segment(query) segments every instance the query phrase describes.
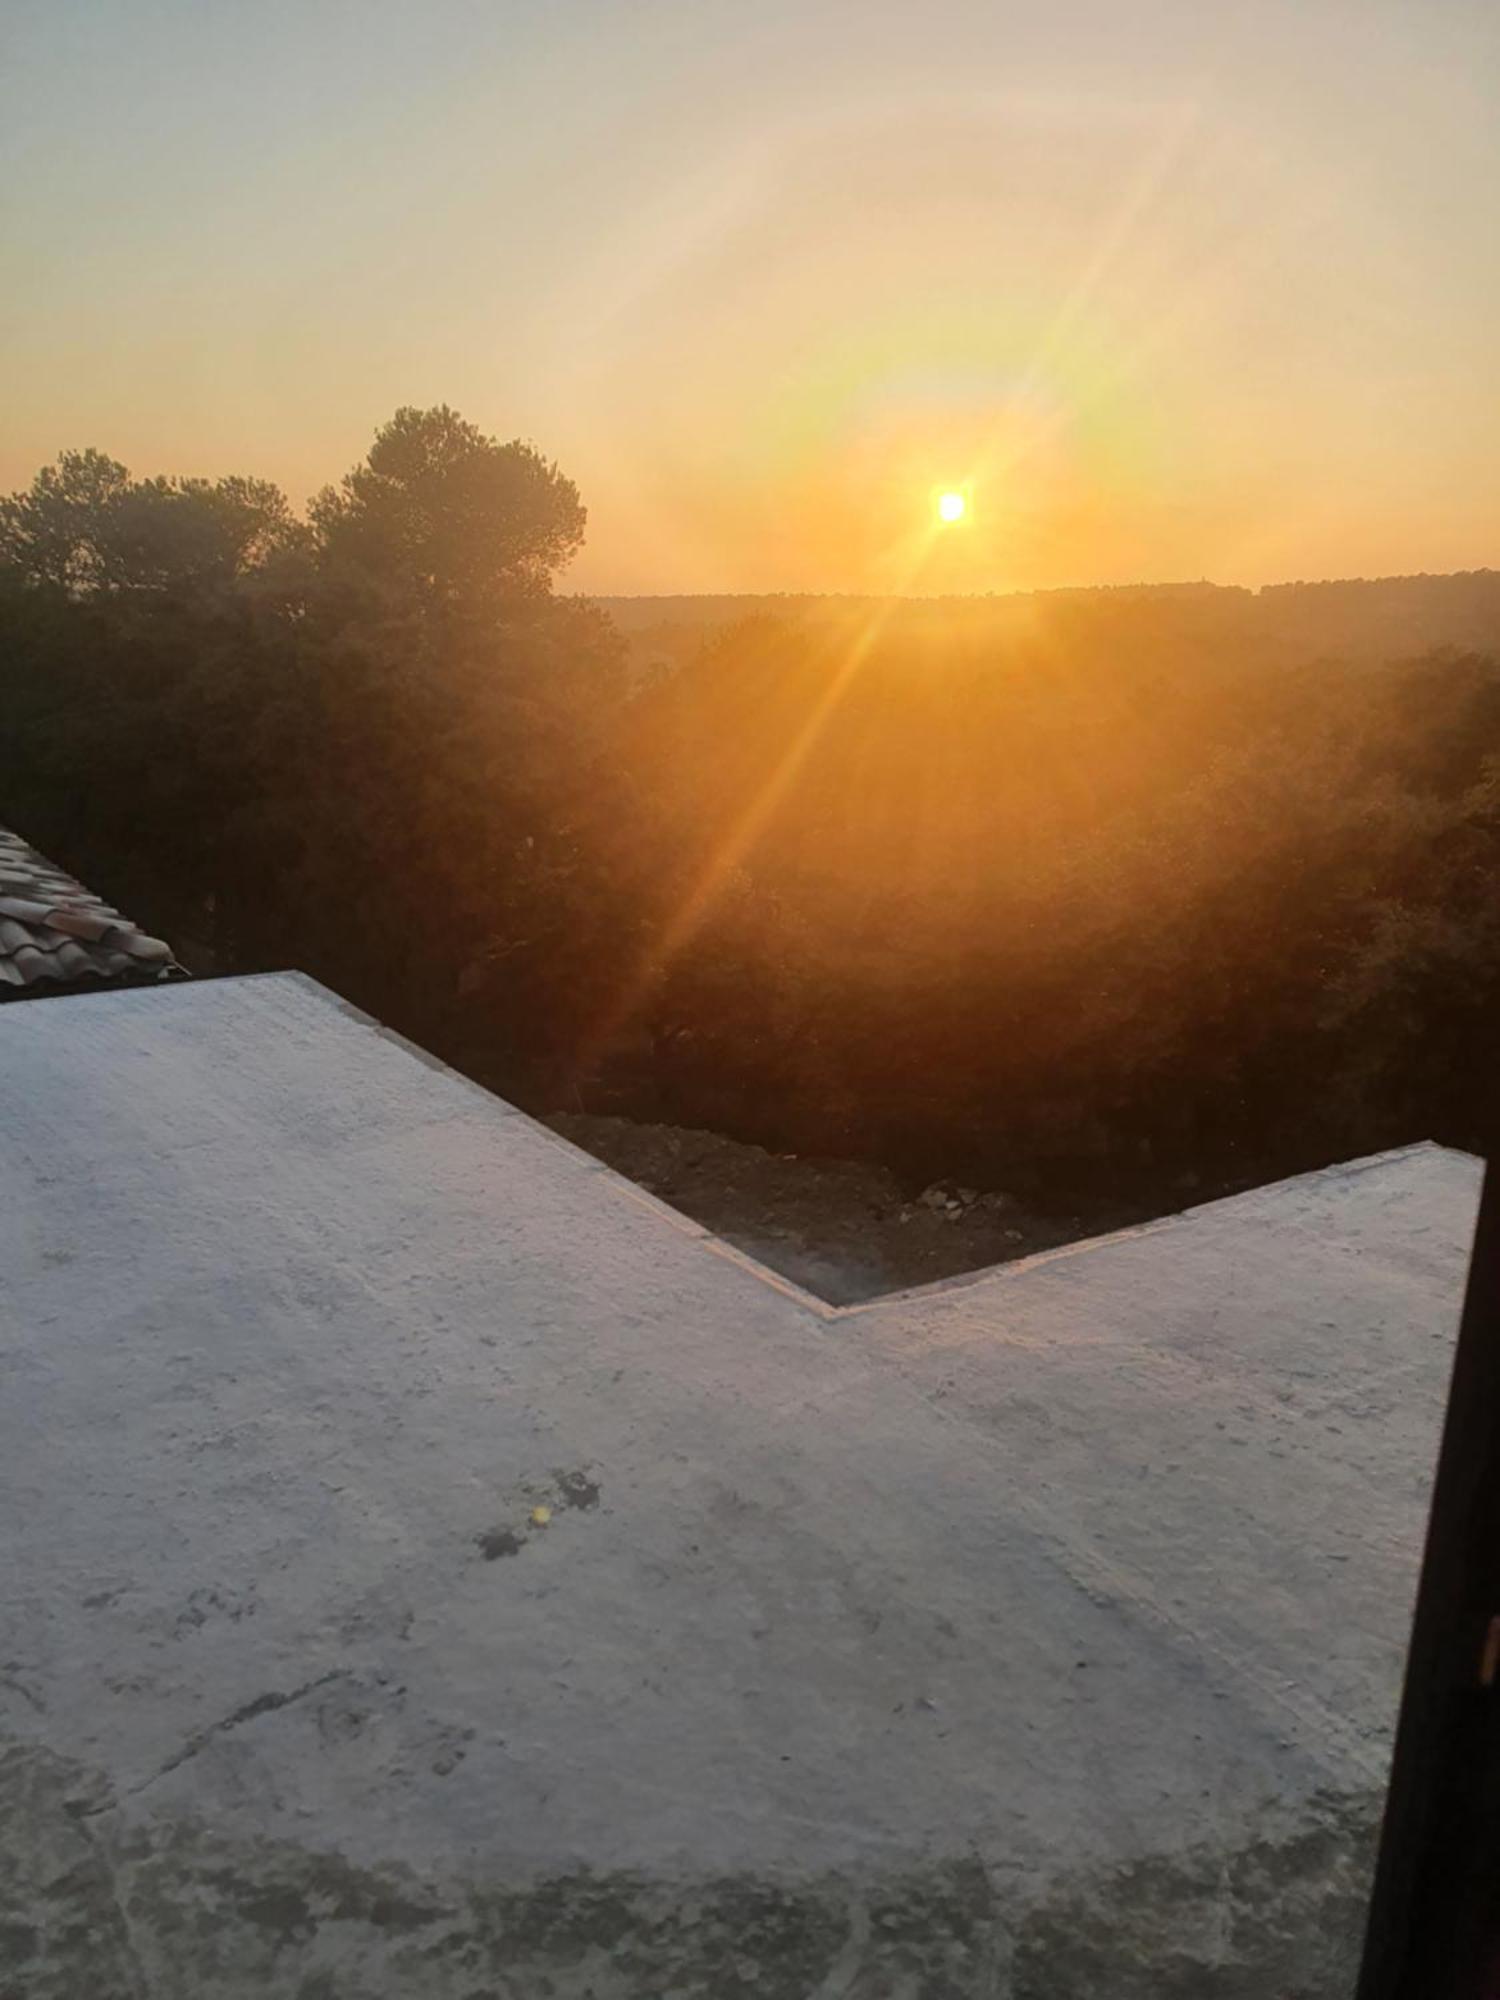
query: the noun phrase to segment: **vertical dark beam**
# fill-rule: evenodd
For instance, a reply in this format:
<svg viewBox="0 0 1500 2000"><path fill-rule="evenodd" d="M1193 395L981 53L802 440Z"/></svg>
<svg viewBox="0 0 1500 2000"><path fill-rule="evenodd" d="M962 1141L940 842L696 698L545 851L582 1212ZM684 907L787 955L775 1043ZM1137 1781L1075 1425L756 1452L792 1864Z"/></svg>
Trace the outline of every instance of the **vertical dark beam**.
<svg viewBox="0 0 1500 2000"><path fill-rule="evenodd" d="M1486 1171L1440 1449L1357 2000L1500 2000L1500 1404L1500 1164L1493 1160Z"/></svg>

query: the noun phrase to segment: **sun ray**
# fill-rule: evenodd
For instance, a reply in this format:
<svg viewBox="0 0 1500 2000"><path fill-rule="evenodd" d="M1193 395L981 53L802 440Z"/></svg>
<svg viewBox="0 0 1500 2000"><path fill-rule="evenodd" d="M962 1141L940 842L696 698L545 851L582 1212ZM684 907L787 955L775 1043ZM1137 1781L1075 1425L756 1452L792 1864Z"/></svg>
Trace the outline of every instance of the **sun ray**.
<svg viewBox="0 0 1500 2000"><path fill-rule="evenodd" d="M911 586L918 579L942 524L936 521L924 532L901 587L879 603L846 649L826 687L800 725L768 779L703 864L676 909L635 964L611 1003L581 1040L575 1055L575 1072L585 1076L615 1040L638 1017L673 966L702 929L728 880L751 854Z"/></svg>

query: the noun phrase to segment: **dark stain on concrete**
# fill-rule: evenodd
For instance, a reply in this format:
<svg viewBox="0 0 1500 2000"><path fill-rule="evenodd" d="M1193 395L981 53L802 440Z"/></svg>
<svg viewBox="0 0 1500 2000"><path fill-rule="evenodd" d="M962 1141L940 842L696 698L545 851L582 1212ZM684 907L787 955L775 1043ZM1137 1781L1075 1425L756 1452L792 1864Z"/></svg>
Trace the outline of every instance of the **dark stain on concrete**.
<svg viewBox="0 0 1500 2000"><path fill-rule="evenodd" d="M95 1842L78 1809L81 1800L107 1790L101 1775L35 1745L0 1744L0 1995L15 2000L153 2000L136 1955L109 1858Z"/></svg>
<svg viewBox="0 0 1500 2000"><path fill-rule="evenodd" d="M206 1586L192 1591L174 1622L174 1636L182 1638L201 1629L210 1622L222 1619L237 1623L248 1616L252 1616L260 1609L252 1592L239 1593Z"/></svg>
<svg viewBox="0 0 1500 2000"><path fill-rule="evenodd" d="M557 1491L563 1504L568 1507L583 1510L592 1510L600 1504L601 1484L582 1471L560 1471L553 1475Z"/></svg>
<svg viewBox="0 0 1500 2000"><path fill-rule="evenodd" d="M1349 2000L1359 1959L1381 1809L1380 1794L1317 1801L1302 1825L1231 1850L1199 1845L1174 1856L1147 1856L1125 1867L1078 1876L1026 1913L1017 1930L1011 2000L1079 2000L1108 1991L1112 2000L1342 2000Z"/></svg>
<svg viewBox="0 0 1500 2000"><path fill-rule="evenodd" d="M517 1555L525 1544L527 1538L508 1528L493 1528L482 1533L474 1539L486 1561L491 1561Z"/></svg>
<svg viewBox="0 0 1500 2000"><path fill-rule="evenodd" d="M1346 2000L1357 1959L1379 1798L1318 1801L1295 1826L1267 1817L1267 1832L1230 1852L1205 1846L1049 1879L995 1881L977 1859L784 1877L725 1875L694 1878L582 1870L524 1882L426 1878L400 1863L369 1867L286 1840L233 1839L192 1815L119 1813L81 1826L71 1803L104 1787L103 1775L19 1743L0 1753L0 1995L22 2000L248 2000L265 1992L308 2000L714 2000L1099 2000Z"/></svg>

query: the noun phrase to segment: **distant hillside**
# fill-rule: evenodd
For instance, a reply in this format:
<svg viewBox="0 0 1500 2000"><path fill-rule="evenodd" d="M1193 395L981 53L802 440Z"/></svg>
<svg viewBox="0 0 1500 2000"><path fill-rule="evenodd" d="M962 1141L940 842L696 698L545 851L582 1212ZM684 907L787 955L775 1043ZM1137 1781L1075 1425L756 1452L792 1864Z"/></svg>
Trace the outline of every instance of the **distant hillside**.
<svg viewBox="0 0 1500 2000"><path fill-rule="evenodd" d="M1096 587L968 597L890 599L844 595L770 594L606 597L595 600L623 632L638 670L689 661L716 634L750 620L765 620L832 637L876 624L919 643L972 646L1055 635L1071 638L1083 627L1120 624L1136 632L1146 623L1168 643L1255 645L1269 659L1387 659L1447 646L1490 651L1500 646L1500 571L1488 569L1452 574L1271 584L1257 590L1202 582Z"/></svg>
<svg viewBox="0 0 1500 2000"><path fill-rule="evenodd" d="M1175 583L1080 587L1040 591L895 598L847 593L759 593L628 595L600 597L593 600L615 617L624 630L660 624L724 624L748 617L798 617L821 607L862 615L896 602L921 607L1004 606L1045 602L1132 598L1172 599L1224 595L1254 596L1254 591L1199 581Z"/></svg>

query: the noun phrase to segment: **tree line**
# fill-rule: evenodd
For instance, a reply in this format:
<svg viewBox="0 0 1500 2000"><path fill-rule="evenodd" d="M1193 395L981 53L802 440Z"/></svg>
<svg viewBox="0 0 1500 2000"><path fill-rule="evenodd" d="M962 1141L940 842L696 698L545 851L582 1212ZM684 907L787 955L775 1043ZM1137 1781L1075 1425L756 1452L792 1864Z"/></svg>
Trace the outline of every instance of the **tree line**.
<svg viewBox="0 0 1500 2000"><path fill-rule="evenodd" d="M1119 1189L1206 1192L1422 1136L1479 1144L1496 1109L1487 1058L1500 988L1500 597L1490 576L1337 587L1360 644L1320 656L1306 592L1270 593L1254 617L1201 592L1076 594L942 606L840 603L720 619L662 673L639 674L612 619L554 586L586 527L577 488L529 445L497 442L440 408L397 412L361 463L301 516L265 481L138 479L97 451L68 454L0 506L0 815L215 972L296 965L532 1109L587 1106L712 1127L785 1149L879 1157L919 1180L942 1172L1064 1201Z"/></svg>

